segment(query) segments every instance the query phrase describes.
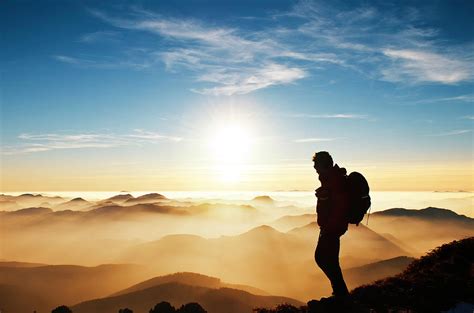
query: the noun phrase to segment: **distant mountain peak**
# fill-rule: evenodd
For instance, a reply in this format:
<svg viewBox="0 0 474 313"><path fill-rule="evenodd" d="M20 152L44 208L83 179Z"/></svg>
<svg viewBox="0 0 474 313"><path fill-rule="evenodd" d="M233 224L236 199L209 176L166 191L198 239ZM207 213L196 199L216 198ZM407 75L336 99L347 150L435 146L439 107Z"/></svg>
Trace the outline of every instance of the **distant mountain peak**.
<svg viewBox="0 0 474 313"><path fill-rule="evenodd" d="M269 204L273 204L275 202L274 199L267 195L260 195L262 196L257 196L252 199L252 201L263 203Z"/></svg>
<svg viewBox="0 0 474 313"><path fill-rule="evenodd" d="M455 212L448 209L433 207L428 207L423 209L415 209L395 208L384 210L385 211L374 212L373 215L378 216L407 217L422 217L439 219L448 218L461 218L472 219L464 215L460 215Z"/></svg>
<svg viewBox="0 0 474 313"><path fill-rule="evenodd" d="M131 197L133 198L126 199L125 203L137 203L153 201L159 200L163 200L167 199L164 195L157 193L148 193L135 198Z"/></svg>
<svg viewBox="0 0 474 313"><path fill-rule="evenodd" d="M165 199L167 198L163 195L158 193L150 193L138 197L135 199Z"/></svg>
<svg viewBox="0 0 474 313"><path fill-rule="evenodd" d="M25 193L26 194L22 194L18 197L39 197L43 196L41 194L37 194Z"/></svg>
<svg viewBox="0 0 474 313"><path fill-rule="evenodd" d="M168 234L170 235L166 235L156 241L151 242L151 243L155 243L159 241L172 240L205 240L205 238L198 235L190 234Z"/></svg>
<svg viewBox="0 0 474 313"><path fill-rule="evenodd" d="M297 233L306 231L311 230L309 231L319 230L319 227L316 221L313 221L305 225L296 227L291 229L286 233L291 234L297 234Z"/></svg>
<svg viewBox="0 0 474 313"><path fill-rule="evenodd" d="M108 297L85 301L76 305L71 308L73 312L83 312L92 313L113 312L121 305L133 306L135 312L146 312L157 303L161 299L171 300L170 302L186 303L191 299L205 308L211 313L222 312L237 313L248 312L252 312L254 307L271 306L283 302L299 306L303 304L297 300L285 297L275 296L263 296L253 294L243 289L235 289L239 285L215 284L211 281L215 278L202 275L196 284L183 283L174 281L160 281L163 277L155 277L157 285L152 281L147 281ZM205 280L210 279L211 286L201 285L201 279Z"/></svg>
<svg viewBox="0 0 474 313"><path fill-rule="evenodd" d="M28 208L20 209L15 211L9 212L8 211L9 214L18 215L28 215L41 214L45 214L53 212L50 208L42 207L30 207Z"/></svg>
<svg viewBox="0 0 474 313"><path fill-rule="evenodd" d="M112 200L121 201L126 201L126 200L134 198L131 194L127 193L128 194L119 194L106 199L107 200L109 200L114 201Z"/></svg>
<svg viewBox="0 0 474 313"><path fill-rule="evenodd" d="M262 225L251 229L242 235L257 234L265 234L276 233L280 234L281 232L270 226L266 225Z"/></svg>
<svg viewBox="0 0 474 313"><path fill-rule="evenodd" d="M74 203L85 202L87 202L86 200L80 197L77 197L73 199L68 202Z"/></svg>
<svg viewBox="0 0 474 313"><path fill-rule="evenodd" d="M175 283L182 284L205 287L210 288L217 288L221 287L222 283L220 279L218 278L192 272L178 272L176 273L170 274L162 276L157 276L134 285L130 287L113 294L112 296L116 296L138 291L142 290L159 285L169 283Z"/></svg>

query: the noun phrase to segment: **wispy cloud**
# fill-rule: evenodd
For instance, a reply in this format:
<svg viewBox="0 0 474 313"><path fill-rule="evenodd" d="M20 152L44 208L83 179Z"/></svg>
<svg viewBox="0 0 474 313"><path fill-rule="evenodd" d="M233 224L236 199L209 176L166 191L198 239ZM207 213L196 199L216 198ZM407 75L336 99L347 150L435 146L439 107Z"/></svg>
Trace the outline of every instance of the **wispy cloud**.
<svg viewBox="0 0 474 313"><path fill-rule="evenodd" d="M78 41L80 42L87 43L91 43L102 42L100 43L109 42L114 42L118 41L118 37L120 36L120 32L110 31L97 31L95 32L83 34Z"/></svg>
<svg viewBox="0 0 474 313"><path fill-rule="evenodd" d="M461 117L464 119L473 120L474 120L474 115L468 115L466 116Z"/></svg>
<svg viewBox="0 0 474 313"><path fill-rule="evenodd" d="M80 67L85 68L115 69L128 68L138 70L144 69L148 68L157 63L156 57L146 55L141 57L135 56L131 58L122 59L112 58L108 58L100 57L94 58L74 57L62 55L53 55L52 57L58 61Z"/></svg>
<svg viewBox="0 0 474 313"><path fill-rule="evenodd" d="M82 64L95 64L95 62L86 60L82 60L75 57L66 56L62 55L55 55L52 57L59 61L66 63L77 65Z"/></svg>
<svg viewBox="0 0 474 313"><path fill-rule="evenodd" d="M2 154L8 155L47 151L54 150L77 149L90 148L110 148L122 146L127 146L147 144L153 144L165 141L179 142L183 139L180 137L170 136L150 131L135 129L132 133L128 134L94 133L64 134L53 133L41 134L33 134L25 133L18 136L21 141L19 145L2 147Z"/></svg>
<svg viewBox="0 0 474 313"><path fill-rule="evenodd" d="M300 118L306 118L325 119L366 119L370 118L366 115L356 114L312 114L300 113L297 113L293 114L288 114L289 117Z"/></svg>
<svg viewBox="0 0 474 313"><path fill-rule="evenodd" d="M292 46L274 36L272 29L249 32L234 27L210 25L195 19L177 19L141 9L133 8L127 13L112 14L97 10L90 10L91 14L109 24L122 29L144 32L155 35L161 40L166 40L165 49L156 49L149 52L151 59L160 59L165 65L166 69L172 72L182 70L194 72L194 78L198 83L210 85L209 87L202 87L191 89L195 92L208 95L224 95L243 94L276 85L290 84L309 75L305 64L336 64L340 65L344 63L336 54L325 51L312 51ZM65 56L61 56L58 60L77 65L93 66L94 64L85 60ZM107 67L109 63L98 62L97 66ZM153 61L145 63L153 67Z"/></svg>
<svg viewBox="0 0 474 313"><path fill-rule="evenodd" d="M418 100L416 103L427 103L446 102L474 102L474 94L465 94L467 95L462 95L450 97L435 98Z"/></svg>
<svg viewBox="0 0 474 313"><path fill-rule="evenodd" d="M229 96L235 94L244 94L274 85L287 84L306 76L306 72L300 68L292 67L290 68L283 65L275 64L269 64L261 68L257 69L253 72L228 73L225 78L226 74L219 73L217 76L224 76L223 84L219 86L210 88L198 89L192 90L198 93L210 95L224 95ZM213 81L217 82L216 77L201 77L201 80L208 81ZM226 81L226 78L231 78L230 80Z"/></svg>
<svg viewBox="0 0 474 313"><path fill-rule="evenodd" d="M239 29L228 27L209 26L202 22L192 19L176 19L159 15L152 12L137 9L132 16L122 17L113 16L93 9L92 14L112 25L120 28L151 33L167 41L170 48L163 51L155 51L154 55L159 56L169 71L176 71L182 69L193 71L197 82L210 84L210 87L196 88L191 90L195 92L208 95L230 95L247 93L274 85L290 84L307 76L306 70L294 61L301 61L336 64L340 62L334 54L326 53L307 53L292 50L281 42L275 40L266 32L248 32L244 33ZM293 60L292 64L287 64L287 60Z"/></svg>
<svg viewBox="0 0 474 313"><path fill-rule="evenodd" d="M308 1L300 1L289 13L280 15L300 18L304 22L298 28L299 32L318 41L318 46L333 49L346 65L370 77L400 83L429 83L452 84L467 81L471 81L474 77L474 68L473 63L474 53L471 45L451 46L446 42L438 39L439 33L437 29L424 26L420 22L425 18L424 13L415 8L401 6L393 10L381 12L376 7L364 6L341 12L338 8L322 2Z"/></svg>
<svg viewBox="0 0 474 313"><path fill-rule="evenodd" d="M298 1L291 10L261 17L265 21L259 29L250 30L234 25L221 25L191 18L176 18L134 7L124 11L89 10L93 16L118 29L113 31L99 31L82 35L81 41L88 44L100 42L100 38L115 38L120 31L137 32L163 44L156 45L127 47L121 58L97 58L62 55L54 56L58 61L84 67L145 69L162 63L169 72L185 71L198 85L191 90L197 93L216 96L248 93L272 86L292 84L331 66L337 66L358 72L367 78L407 84L418 83L455 84L472 80L474 76L474 48L466 46L449 46L447 42L438 39L439 33L437 29L421 26L422 14L417 9L403 7L383 12L372 6L366 5L344 10L325 2Z"/></svg>
<svg viewBox="0 0 474 313"><path fill-rule="evenodd" d="M394 61L396 66L385 69L382 72L385 79L395 81L404 81L411 80L417 82L434 82L446 84L451 84L456 83L470 79L472 75L472 66L468 63L452 57L439 54L432 52L428 52L405 49L400 50L392 49L386 49L382 52Z"/></svg>
<svg viewBox="0 0 474 313"><path fill-rule="evenodd" d="M339 139L341 138L319 138L314 137L310 138L305 138L295 139L294 142L299 143L305 143L322 142L327 142L334 141Z"/></svg>
<svg viewBox="0 0 474 313"><path fill-rule="evenodd" d="M473 131L470 129L463 129L459 130L455 130L444 132L437 134L432 134L427 136L430 136L434 137L451 136L461 135L464 134L470 133Z"/></svg>
<svg viewBox="0 0 474 313"><path fill-rule="evenodd" d="M172 136L165 135L150 131L148 131L140 129L134 129L134 133L133 134L125 135L124 136L128 138L134 138L143 139L146 141L159 141L166 140L173 141L177 142L182 140L184 138L180 137Z"/></svg>

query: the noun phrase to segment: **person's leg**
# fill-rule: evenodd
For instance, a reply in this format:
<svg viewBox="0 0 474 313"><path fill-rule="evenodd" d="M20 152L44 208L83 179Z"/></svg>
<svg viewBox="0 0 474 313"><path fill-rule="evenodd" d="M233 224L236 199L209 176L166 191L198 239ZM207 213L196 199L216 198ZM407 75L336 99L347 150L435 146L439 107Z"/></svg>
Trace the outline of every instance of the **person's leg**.
<svg viewBox="0 0 474 313"><path fill-rule="evenodd" d="M322 232L321 231L315 253L315 258L316 262L330 280L334 295L338 297L348 295L348 290L343 278L343 277L339 262L340 237Z"/></svg>
<svg viewBox="0 0 474 313"><path fill-rule="evenodd" d="M333 294L337 297L338 296L346 296L349 294L348 289L344 280L342 272L339 261L340 243L340 236L329 236L330 248L329 250L330 260L328 267L328 271L330 275L329 279L330 279L333 290Z"/></svg>
<svg viewBox="0 0 474 313"><path fill-rule="evenodd" d="M328 252L329 244L327 236L323 235L323 234L322 230L320 232L316 248L314 257L317 264L326 275L329 279L329 276L327 272L328 262L329 264L328 256Z"/></svg>

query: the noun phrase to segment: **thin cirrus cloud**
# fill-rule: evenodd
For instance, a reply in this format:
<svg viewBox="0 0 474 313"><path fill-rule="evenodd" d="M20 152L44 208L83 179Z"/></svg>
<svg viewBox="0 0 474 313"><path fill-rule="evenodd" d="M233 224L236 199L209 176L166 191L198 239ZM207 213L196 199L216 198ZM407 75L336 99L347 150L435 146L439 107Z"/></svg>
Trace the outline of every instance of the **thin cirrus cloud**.
<svg viewBox="0 0 474 313"><path fill-rule="evenodd" d="M310 1L298 1L289 12L273 13L269 16L255 17L256 20L265 20L264 26L254 30L242 29L237 26L218 25L191 18L173 18L135 7L114 13L92 9L88 11L95 17L114 27L115 31L100 31L83 35L80 40L89 45L101 37L118 38L119 31L138 32L153 36L158 40L163 40L165 44L138 48L127 42L126 53L112 58L100 57L96 60L75 56L57 55L56 60L77 66L100 67L105 69L120 68L144 69L162 63L168 71L190 73L198 87L190 89L197 93L214 96L244 94L272 86L292 84L330 66L335 66L354 71L368 78L389 81L393 83L414 84L433 83L450 85L473 80L473 50L464 45L453 47L438 37L440 33L437 29L422 26L423 14L413 8L409 8L383 12L372 6L362 6L347 11L327 4Z"/></svg>
<svg viewBox="0 0 474 313"><path fill-rule="evenodd" d="M415 103L427 103L446 102L474 102L474 94L464 94L466 95L462 95L450 97L435 98L429 99L424 99L416 101Z"/></svg>
<svg viewBox="0 0 474 313"><path fill-rule="evenodd" d="M368 115L356 114L312 114L298 113L294 113L296 114L291 114L287 115L290 117L297 118L305 118L324 119L369 119Z"/></svg>
<svg viewBox="0 0 474 313"><path fill-rule="evenodd" d="M120 33L113 31L97 31L95 32L83 34L78 41L81 42L85 43L106 42L114 42L118 41L118 36L119 38Z"/></svg>
<svg viewBox="0 0 474 313"><path fill-rule="evenodd" d="M295 139L294 142L299 143L305 143L322 142L329 142L334 141L339 139L341 138L321 138L314 137L310 138L305 138Z"/></svg>
<svg viewBox="0 0 474 313"><path fill-rule="evenodd" d="M224 95L228 96L236 94L244 94L273 85L287 84L305 77L306 75L305 71L299 68L293 67L290 68L279 64L270 64L265 66L247 74L237 75L234 81L227 82L222 85L216 87L200 89L193 89L195 92L208 95Z"/></svg>
<svg viewBox="0 0 474 313"><path fill-rule="evenodd" d="M434 82L446 84L452 84L467 80L472 77L472 67L467 63L460 60L432 52L427 52L405 49L398 50L394 49L387 49L382 52L394 61L397 65L396 69L392 67L382 72L386 80L403 81L410 79L416 82Z"/></svg>
<svg viewBox="0 0 474 313"><path fill-rule="evenodd" d="M111 148L115 147L157 143L165 141L178 142L183 139L180 137L170 136L150 131L139 129L134 129L132 133L128 134L89 133L69 134L58 134L54 133L40 134L21 134L17 137L23 142L14 146L7 146L2 148L2 154L9 155L48 151L53 150L78 149L91 148Z"/></svg>
<svg viewBox="0 0 474 313"><path fill-rule="evenodd" d="M89 57L88 58L82 57L73 57L62 55L53 55L52 57L58 61L69 64L84 68L114 69L128 68L138 70L146 69L156 63L156 60L146 57L140 57L134 56L131 58L124 59L110 58L102 57L93 59Z"/></svg>
<svg viewBox="0 0 474 313"><path fill-rule="evenodd" d="M428 136L435 137L453 136L454 136L470 133L473 131L470 129L461 129L459 130L455 130L444 132L441 133L428 135Z"/></svg>
<svg viewBox="0 0 474 313"><path fill-rule="evenodd" d="M254 33L246 36L241 35L237 29L225 27L210 27L199 21L183 19L179 20L160 16L148 11L137 11L143 16L130 19L112 17L102 12L92 10L92 14L116 27L151 33L170 41L170 44L185 45L186 49L181 47L164 51L154 51L155 55L160 56L167 69L173 71L184 69L196 72L195 77L197 82L206 83L213 86L206 88L193 88L192 91L202 94L219 96L224 95L244 94L274 85L290 84L307 76L306 70L295 64L290 65L279 62L279 58L298 60L309 60L320 63L336 63L341 62L333 55L328 53L312 54L297 53L289 50L280 43L275 41L264 35Z"/></svg>
<svg viewBox="0 0 474 313"><path fill-rule="evenodd" d="M311 1L301 1L286 15L299 18L305 21L299 28L300 32L319 41L321 46L332 48L338 50L338 56L354 69L369 77L399 83L428 83L451 84L472 80L474 76L474 69L472 61L474 54L470 44L451 47L444 42L438 39L439 31L432 28L419 26L425 14L414 8L400 8L391 12L381 12L375 7L365 6L342 12L336 8Z"/></svg>

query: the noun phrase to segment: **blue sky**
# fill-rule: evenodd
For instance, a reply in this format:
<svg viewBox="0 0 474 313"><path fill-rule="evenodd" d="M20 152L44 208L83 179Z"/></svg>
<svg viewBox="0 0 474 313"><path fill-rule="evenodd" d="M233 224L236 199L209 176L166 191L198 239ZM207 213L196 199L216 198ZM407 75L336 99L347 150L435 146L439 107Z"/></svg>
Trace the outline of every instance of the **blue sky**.
<svg viewBox="0 0 474 313"><path fill-rule="evenodd" d="M474 4L470 1L400 1L389 3L385 1L178 1L103 2L95 1L12 1L2 4L1 94L2 190L38 189L145 189L159 188L182 189L210 189L223 186L219 181L199 180L189 184L189 176L204 176L216 162L207 148L210 134L222 131L222 124L236 124L249 130L243 140L251 141L252 156L237 165L247 168L245 178L231 182L226 188L305 189L314 184L314 174L305 168L315 150L330 150L340 163L357 170L366 171L380 189L399 189L406 185L399 179L411 179L410 189L431 189L436 187L428 182L451 174L463 182L452 186L449 178L438 187L472 189L474 74ZM395 170L407 172L392 185L378 173ZM436 176L427 176L418 183L412 182L424 167L426 172L436 170ZM110 182L123 181L123 188ZM166 185L171 176L175 184ZM33 168L35 180L29 177Z"/></svg>

